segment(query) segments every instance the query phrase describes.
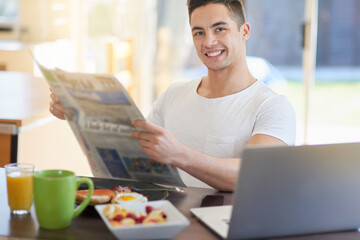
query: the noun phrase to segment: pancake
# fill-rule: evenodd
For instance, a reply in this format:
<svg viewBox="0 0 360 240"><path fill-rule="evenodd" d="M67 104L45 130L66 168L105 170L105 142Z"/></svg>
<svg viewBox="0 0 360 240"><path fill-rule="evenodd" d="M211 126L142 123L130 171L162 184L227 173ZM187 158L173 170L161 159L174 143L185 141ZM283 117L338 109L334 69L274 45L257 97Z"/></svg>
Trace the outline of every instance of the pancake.
<svg viewBox="0 0 360 240"><path fill-rule="evenodd" d="M102 204L111 202L111 201L115 196L115 194L113 190L107 189L94 189L93 195L91 197L89 204L90 205ZM77 190L76 193L76 202L80 203L86 198L88 194L88 190Z"/></svg>

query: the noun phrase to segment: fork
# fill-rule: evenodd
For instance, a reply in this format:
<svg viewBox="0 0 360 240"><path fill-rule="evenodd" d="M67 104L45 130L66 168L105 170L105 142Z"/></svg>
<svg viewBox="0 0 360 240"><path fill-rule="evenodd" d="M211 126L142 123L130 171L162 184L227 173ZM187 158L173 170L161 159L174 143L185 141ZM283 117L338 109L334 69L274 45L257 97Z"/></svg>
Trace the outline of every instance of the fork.
<svg viewBox="0 0 360 240"><path fill-rule="evenodd" d="M138 188L134 186L132 186L131 189L135 191L171 191L180 192L184 192L184 190L183 189L178 187L170 188L152 188L146 189L146 188L144 189Z"/></svg>

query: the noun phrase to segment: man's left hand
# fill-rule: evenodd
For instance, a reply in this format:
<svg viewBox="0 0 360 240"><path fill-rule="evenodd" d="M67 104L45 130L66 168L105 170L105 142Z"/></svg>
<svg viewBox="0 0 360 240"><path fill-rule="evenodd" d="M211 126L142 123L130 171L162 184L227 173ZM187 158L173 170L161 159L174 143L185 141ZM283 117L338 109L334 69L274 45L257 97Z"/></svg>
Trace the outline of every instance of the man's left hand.
<svg viewBox="0 0 360 240"><path fill-rule="evenodd" d="M182 158L180 157L183 152L183 145L179 143L173 135L165 129L142 120L133 120L133 126L141 128L147 131L134 131L131 133L131 137L139 139L139 143L143 151L153 159L161 163L165 164L176 165L177 161Z"/></svg>

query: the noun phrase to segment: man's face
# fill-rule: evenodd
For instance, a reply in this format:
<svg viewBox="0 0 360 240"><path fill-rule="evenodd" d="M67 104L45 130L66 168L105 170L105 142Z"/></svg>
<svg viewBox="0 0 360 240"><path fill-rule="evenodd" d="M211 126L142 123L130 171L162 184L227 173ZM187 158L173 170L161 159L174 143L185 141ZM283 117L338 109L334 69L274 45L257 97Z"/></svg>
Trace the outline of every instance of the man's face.
<svg viewBox="0 0 360 240"><path fill-rule="evenodd" d="M195 9L191 15L191 23L190 21L194 45L200 60L211 70L220 70L225 68L236 62L241 61L241 57L245 55L245 42L248 37L249 25L245 24L239 28L235 21L231 18L229 10L223 4L209 4Z"/></svg>

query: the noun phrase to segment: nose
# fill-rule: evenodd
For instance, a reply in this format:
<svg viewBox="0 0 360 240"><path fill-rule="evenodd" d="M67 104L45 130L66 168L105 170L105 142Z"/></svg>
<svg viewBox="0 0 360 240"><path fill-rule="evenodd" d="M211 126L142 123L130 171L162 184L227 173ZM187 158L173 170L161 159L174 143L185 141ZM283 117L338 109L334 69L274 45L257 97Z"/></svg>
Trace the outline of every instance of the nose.
<svg viewBox="0 0 360 240"><path fill-rule="evenodd" d="M216 45L217 44L217 40L215 36L213 35L215 34L209 33L207 34L206 35L204 41L204 43L203 43L205 47L210 48Z"/></svg>

